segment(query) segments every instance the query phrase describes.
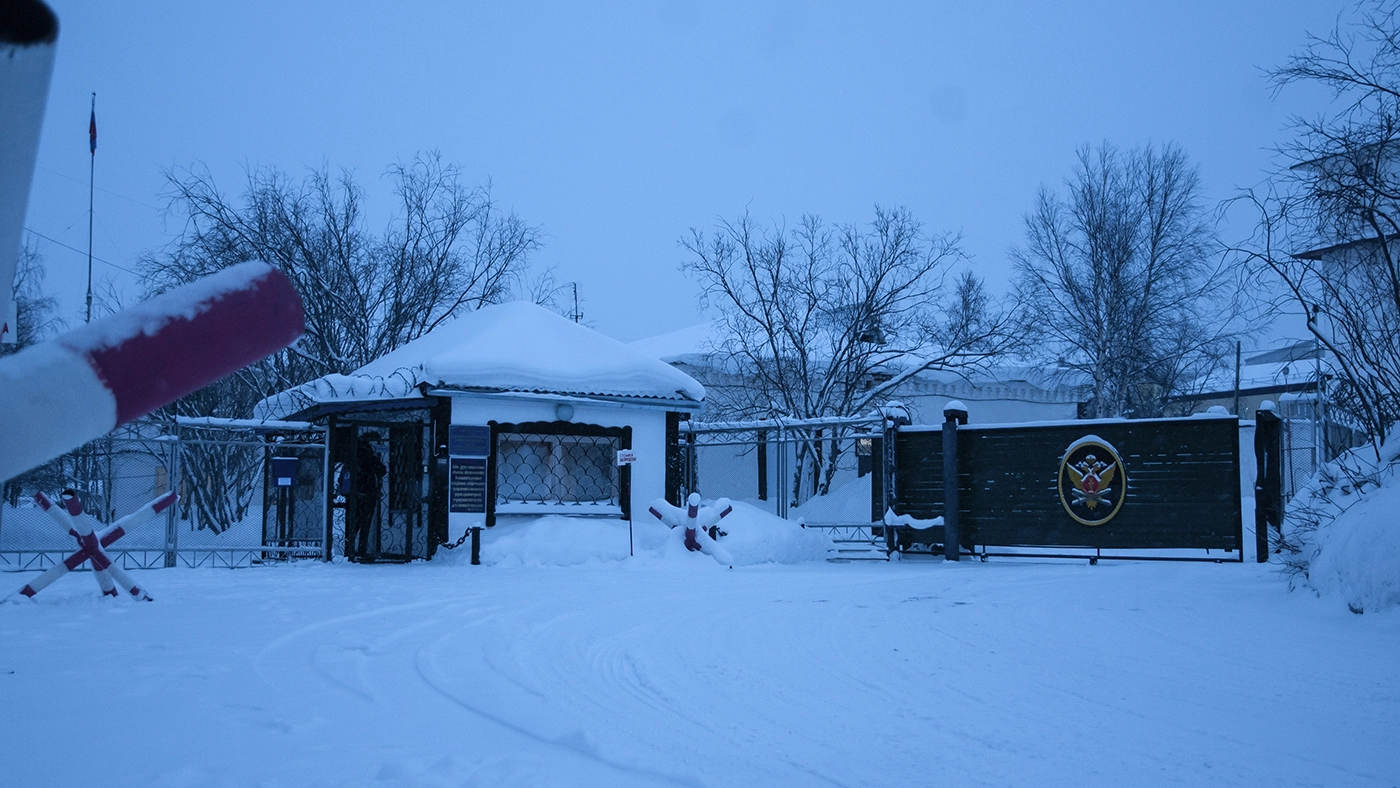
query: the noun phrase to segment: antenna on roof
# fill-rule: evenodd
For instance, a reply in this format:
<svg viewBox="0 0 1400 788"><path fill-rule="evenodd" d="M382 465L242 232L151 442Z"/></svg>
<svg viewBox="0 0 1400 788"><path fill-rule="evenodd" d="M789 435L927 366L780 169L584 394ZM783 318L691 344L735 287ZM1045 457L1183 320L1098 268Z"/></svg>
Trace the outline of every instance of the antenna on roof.
<svg viewBox="0 0 1400 788"><path fill-rule="evenodd" d="M581 323L582 314L579 307L577 282L571 282L573 297L573 309L569 316L572 321L576 323Z"/></svg>

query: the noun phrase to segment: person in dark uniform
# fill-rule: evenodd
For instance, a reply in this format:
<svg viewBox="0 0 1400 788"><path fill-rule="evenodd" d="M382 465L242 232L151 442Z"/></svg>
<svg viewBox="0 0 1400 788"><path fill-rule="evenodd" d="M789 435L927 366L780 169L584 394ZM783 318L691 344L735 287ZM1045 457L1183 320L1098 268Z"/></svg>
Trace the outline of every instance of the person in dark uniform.
<svg viewBox="0 0 1400 788"><path fill-rule="evenodd" d="M360 436L356 453L356 470L353 514L347 521L345 544L345 554L351 561L365 558L368 552L368 543L371 526L379 508L381 481L386 473L386 469L373 445L379 436L375 433L365 433Z"/></svg>

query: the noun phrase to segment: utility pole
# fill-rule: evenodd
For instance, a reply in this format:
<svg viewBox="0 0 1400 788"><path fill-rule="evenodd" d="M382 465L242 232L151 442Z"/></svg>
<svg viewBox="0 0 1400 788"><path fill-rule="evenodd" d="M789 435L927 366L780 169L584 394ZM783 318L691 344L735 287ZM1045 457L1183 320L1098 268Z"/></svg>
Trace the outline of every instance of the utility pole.
<svg viewBox="0 0 1400 788"><path fill-rule="evenodd" d="M92 315L92 275L93 217L93 205L95 165L95 153L97 145L97 132L95 118L95 92L93 92L91 102L90 127L90 183L89 216L88 259L86 305L86 313L85 322L90 324Z"/></svg>

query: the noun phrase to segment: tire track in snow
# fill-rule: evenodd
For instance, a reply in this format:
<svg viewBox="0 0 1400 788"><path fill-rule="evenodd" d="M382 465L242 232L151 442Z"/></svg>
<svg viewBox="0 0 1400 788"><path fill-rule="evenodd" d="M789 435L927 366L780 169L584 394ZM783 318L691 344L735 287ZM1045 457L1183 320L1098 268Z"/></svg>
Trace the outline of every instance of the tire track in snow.
<svg viewBox="0 0 1400 788"><path fill-rule="evenodd" d="M378 698L370 685L371 680L364 670L366 660L381 651L383 647L414 632L440 625L446 611L454 607L469 607L475 600L456 600L445 602L441 599L381 607L313 622L285 634L265 645L253 659L253 667L258 676L270 687L284 691L298 687L297 682L286 678L289 666L311 666L311 673L337 689L368 702L376 702ZM363 633L354 633L351 645L327 643L322 636L308 646L297 646L300 642L334 628L391 616L395 624L401 622L408 613L437 607L440 615L427 618L413 617L413 624L398 626L388 635L375 638L366 637ZM282 652L293 651L299 655L291 658L280 657ZM485 615L489 612L478 608L476 612Z"/></svg>
<svg viewBox="0 0 1400 788"><path fill-rule="evenodd" d="M549 742L596 757L603 763L688 784L734 784L729 755L736 752L738 772L758 768L765 782L791 783L794 775L805 775L802 781L844 786L843 782L768 747L754 759L755 733L762 741L764 732L716 727L715 720L744 718L752 713L752 684L727 687L716 661L722 658L733 626L725 616L696 607L693 590L649 596L646 600L619 598L614 589L584 587L569 595L568 607L553 601L512 611L521 620L533 622L527 630L496 634L487 627L467 626L443 638L423 655L423 677L458 703L535 740ZM725 591L722 598L707 592L704 600L726 610L744 597L742 591ZM695 778L645 764L647 760L683 764L695 770ZM469 661L479 642L501 644L477 651L478 667ZM438 664L452 664L451 673L433 672Z"/></svg>
<svg viewBox="0 0 1400 788"><path fill-rule="evenodd" d="M605 757L582 736L564 736L552 738L533 730L529 726L512 721L462 697L450 687L450 683L436 666L433 652L459 634L441 635L415 651L414 664L417 674L424 684L442 697L463 709L497 726L545 747L585 758L595 763L633 777L643 778L647 781L690 788L703 788L704 784L683 776L655 771L627 764Z"/></svg>

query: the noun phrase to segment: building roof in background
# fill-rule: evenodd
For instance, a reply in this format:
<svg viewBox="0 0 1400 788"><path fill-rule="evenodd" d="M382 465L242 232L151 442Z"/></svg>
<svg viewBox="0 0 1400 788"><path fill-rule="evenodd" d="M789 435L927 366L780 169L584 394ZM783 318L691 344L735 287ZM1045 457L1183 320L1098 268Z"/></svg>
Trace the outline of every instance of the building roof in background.
<svg viewBox="0 0 1400 788"><path fill-rule="evenodd" d="M700 365L712 350L712 338L717 334L717 328L713 323L705 322L670 332L631 342L629 346L639 352L670 364L685 363L694 366Z"/></svg>
<svg viewBox="0 0 1400 788"><path fill-rule="evenodd" d="M704 387L689 376L666 363L527 301L483 307L453 320L348 375L329 375L265 399L255 409L255 418L284 418L319 403L331 401L367 401L421 396L419 387L586 396L595 396L699 402L704 398Z"/></svg>
<svg viewBox="0 0 1400 788"><path fill-rule="evenodd" d="M1049 366L1009 364L958 370L938 369L922 371L907 385L918 393L971 397L974 390L995 389L991 394L1050 401L1079 401L1085 381L1081 373ZM673 365L683 365L699 370L726 371L714 353L715 339L721 329L717 324L707 322L630 343L630 347ZM919 363L917 354L912 354L906 359L894 359L881 366L892 374L908 363Z"/></svg>
<svg viewBox="0 0 1400 788"><path fill-rule="evenodd" d="M1330 355L1313 339L1291 340L1279 346L1248 351L1242 354L1240 370L1239 388L1242 393L1282 393L1286 391L1314 390L1319 367L1323 374L1334 374ZM1193 386L1196 392L1176 398L1185 401L1215 398L1234 393L1235 385L1235 369L1231 365L1216 371Z"/></svg>

